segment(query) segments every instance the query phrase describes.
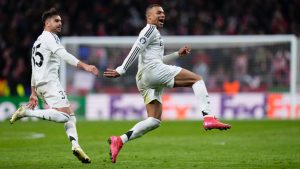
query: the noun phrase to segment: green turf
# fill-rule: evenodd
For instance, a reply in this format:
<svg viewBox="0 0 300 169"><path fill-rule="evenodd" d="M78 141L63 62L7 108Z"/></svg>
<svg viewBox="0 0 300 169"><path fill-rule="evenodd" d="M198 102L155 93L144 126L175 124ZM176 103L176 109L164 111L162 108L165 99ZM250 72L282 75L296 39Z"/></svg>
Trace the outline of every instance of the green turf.
<svg viewBox="0 0 300 169"><path fill-rule="evenodd" d="M172 169L177 168L185 169L194 168L207 168L211 169L216 168L255 168L259 169L274 168L300 168L300 125L299 121L230 121L233 127L230 131L207 131L203 130L201 121L163 122L161 127L149 133L141 138L129 142L123 148L115 165L111 163L108 155L109 149L106 141L108 136L121 134L135 124L133 121L127 122L122 121L118 122L105 122L101 121L93 122L80 121L77 123L81 146L92 159L92 164L82 164L71 154L71 147L67 139L64 131L63 124L59 124L47 121L31 122L17 122L11 126L7 121L0 123L0 168L6 169L13 168L23 169L28 168L44 169L49 168L68 168L72 169L77 168L126 168L130 169L135 168L143 168L147 169L152 168L168 168ZM42 138L32 138L33 136L40 137L44 135Z"/></svg>

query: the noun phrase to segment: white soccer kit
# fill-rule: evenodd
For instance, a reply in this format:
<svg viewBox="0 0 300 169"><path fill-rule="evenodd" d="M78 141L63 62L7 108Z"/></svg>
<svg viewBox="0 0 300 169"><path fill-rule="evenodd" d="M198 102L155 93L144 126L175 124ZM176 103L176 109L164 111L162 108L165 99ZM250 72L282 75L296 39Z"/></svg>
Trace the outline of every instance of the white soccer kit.
<svg viewBox="0 0 300 169"><path fill-rule="evenodd" d="M161 97L163 88L168 87L170 88L174 86L174 78L181 70L181 68L176 66L167 65L163 63L164 47L163 40L160 34L155 25L147 24L145 28L143 28L139 35L130 52L124 61L122 65L117 68L116 70L120 75L124 74L137 57L139 56L138 68L138 72L136 78L137 86L141 94L144 98L145 105L154 100L162 101Z"/></svg>
<svg viewBox="0 0 300 169"><path fill-rule="evenodd" d="M66 94L59 81L59 69L61 62L61 58L69 62L70 64L70 59L72 64L76 65L79 61L78 59L64 51L65 51L64 47L61 45L60 40L56 34L47 31L43 31L42 33L34 43L32 50L32 69L31 86L34 86L39 97L43 99L51 108L69 107L69 102L67 98ZM59 51L64 55L58 55Z"/></svg>

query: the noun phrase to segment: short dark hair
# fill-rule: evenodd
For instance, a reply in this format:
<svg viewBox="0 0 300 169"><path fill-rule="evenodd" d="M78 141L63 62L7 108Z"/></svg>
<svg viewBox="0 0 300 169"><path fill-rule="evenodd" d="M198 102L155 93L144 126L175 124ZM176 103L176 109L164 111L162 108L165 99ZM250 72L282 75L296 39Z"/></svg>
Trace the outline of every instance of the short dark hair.
<svg viewBox="0 0 300 169"><path fill-rule="evenodd" d="M49 9L49 10L44 12L42 16L42 23L45 24L45 22L47 19L53 17L51 16L59 15L58 11L54 8L53 8Z"/></svg>
<svg viewBox="0 0 300 169"><path fill-rule="evenodd" d="M146 18L149 11L150 10L154 7L161 7L161 5L157 4L150 4L146 9L145 16L146 14Z"/></svg>

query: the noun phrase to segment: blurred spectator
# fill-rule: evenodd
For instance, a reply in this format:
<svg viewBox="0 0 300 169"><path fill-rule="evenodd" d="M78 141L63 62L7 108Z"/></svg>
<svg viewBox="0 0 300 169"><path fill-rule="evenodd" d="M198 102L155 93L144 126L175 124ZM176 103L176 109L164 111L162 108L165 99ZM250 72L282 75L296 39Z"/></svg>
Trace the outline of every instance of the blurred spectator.
<svg viewBox="0 0 300 169"><path fill-rule="evenodd" d="M234 63L233 67L234 73L234 78L238 80L243 84L247 84L248 70L248 55L247 57L246 53L242 53L238 55L233 57L234 59Z"/></svg>
<svg viewBox="0 0 300 169"><path fill-rule="evenodd" d="M209 56L207 56L207 54L202 51L199 51L195 57L194 55L193 62L193 72L197 73L197 74L202 76L205 82L206 81L208 80L209 72L209 67L210 63Z"/></svg>
<svg viewBox="0 0 300 169"><path fill-rule="evenodd" d="M289 70L290 70L288 65L290 54L289 52L285 51L277 51L277 52L275 55L275 59L272 60L272 65L271 72L272 70L273 80L274 84L275 84L281 87L286 85L289 84L289 74L290 76Z"/></svg>
<svg viewBox="0 0 300 169"><path fill-rule="evenodd" d="M238 80L234 80L233 76L231 76L228 80L224 80L223 84L223 88L224 92L225 93L229 95L233 95L238 93L240 90L240 82Z"/></svg>
<svg viewBox="0 0 300 169"><path fill-rule="evenodd" d="M288 22L286 20L283 16L280 10L276 10L274 14L274 16L272 22L272 33L277 34L287 34L289 26Z"/></svg>
<svg viewBox="0 0 300 169"><path fill-rule="evenodd" d="M24 86L25 86L27 81L26 80L25 75L26 71L25 70L25 66L24 59L22 58L18 58L17 62L9 77L8 78L8 83L10 91L10 95L25 96L25 90Z"/></svg>

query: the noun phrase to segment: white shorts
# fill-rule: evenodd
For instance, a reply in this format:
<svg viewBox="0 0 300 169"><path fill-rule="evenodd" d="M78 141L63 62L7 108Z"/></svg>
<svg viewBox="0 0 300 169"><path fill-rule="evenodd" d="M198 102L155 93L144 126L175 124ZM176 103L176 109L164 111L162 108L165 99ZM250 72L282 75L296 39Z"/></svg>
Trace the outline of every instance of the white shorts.
<svg viewBox="0 0 300 169"><path fill-rule="evenodd" d="M38 96L51 108L56 108L69 107L70 105L65 91L58 80L54 81L51 81L43 85L39 86L36 87L36 91Z"/></svg>
<svg viewBox="0 0 300 169"><path fill-rule="evenodd" d="M158 100L161 104L162 102L162 97L163 89L166 88L173 88L174 86L174 79L177 74L183 69L177 66L176 66L161 64L154 69L152 70L146 70L140 71L137 73L136 80L137 86L140 93L143 96L145 105L146 104L150 104L149 103L154 100Z"/></svg>

